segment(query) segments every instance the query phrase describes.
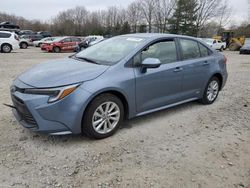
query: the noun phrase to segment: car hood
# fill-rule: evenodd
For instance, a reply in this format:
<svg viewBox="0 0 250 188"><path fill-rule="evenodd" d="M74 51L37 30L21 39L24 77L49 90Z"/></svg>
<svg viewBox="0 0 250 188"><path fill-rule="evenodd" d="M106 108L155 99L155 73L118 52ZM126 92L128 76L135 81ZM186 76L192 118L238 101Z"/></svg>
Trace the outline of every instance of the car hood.
<svg viewBox="0 0 250 188"><path fill-rule="evenodd" d="M59 59L36 65L19 76L18 79L24 83L33 87L40 88L49 88L63 86L86 81L91 80L96 78L106 71L110 67L108 66L95 64L77 60L70 58L65 58L63 59Z"/></svg>

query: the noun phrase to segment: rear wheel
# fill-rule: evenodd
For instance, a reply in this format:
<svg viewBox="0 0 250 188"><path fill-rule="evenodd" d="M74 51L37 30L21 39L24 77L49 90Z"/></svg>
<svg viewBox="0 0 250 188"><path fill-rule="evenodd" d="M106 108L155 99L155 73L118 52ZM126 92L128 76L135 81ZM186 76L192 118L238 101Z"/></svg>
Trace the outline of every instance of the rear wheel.
<svg viewBox="0 0 250 188"><path fill-rule="evenodd" d="M62 50L58 47L54 47L53 50L53 52L58 53L62 52L60 51Z"/></svg>
<svg viewBox="0 0 250 188"><path fill-rule="evenodd" d="M85 113L83 120L82 129L83 133L86 133L87 136L92 137L97 139L101 139L106 138L114 134L118 129L123 120L124 114L124 108L122 103L120 99L115 96L111 94L102 94L93 100L90 104Z"/></svg>
<svg viewBox="0 0 250 188"><path fill-rule="evenodd" d="M26 42L21 42L20 44L20 48L23 49L27 49L28 45Z"/></svg>
<svg viewBox="0 0 250 188"><path fill-rule="evenodd" d="M216 77L212 77L209 81L204 92L203 97L201 101L204 104L210 104L215 103L213 102L217 99L219 92L220 88L220 84L221 84L218 78Z"/></svg>
<svg viewBox="0 0 250 188"><path fill-rule="evenodd" d="M1 47L1 51L4 53L10 53L12 50L12 48L10 44L3 44Z"/></svg>

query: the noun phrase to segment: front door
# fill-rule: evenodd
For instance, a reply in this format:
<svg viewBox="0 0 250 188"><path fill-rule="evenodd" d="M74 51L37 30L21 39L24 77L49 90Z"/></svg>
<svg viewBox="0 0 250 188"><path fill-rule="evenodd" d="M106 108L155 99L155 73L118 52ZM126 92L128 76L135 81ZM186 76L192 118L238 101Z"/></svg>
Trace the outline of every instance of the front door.
<svg viewBox="0 0 250 188"><path fill-rule="evenodd" d="M182 81L182 71L181 62L178 62L178 59L176 47L176 43L173 38L169 40L166 40L157 42L147 47L133 59L136 66L138 67L134 68L136 79L136 97L137 113L140 113L162 107L176 102L180 100L181 96L179 95L181 91ZM160 60L162 64L159 68L149 69L148 68L146 72L142 72L139 64L147 58L156 58Z"/></svg>

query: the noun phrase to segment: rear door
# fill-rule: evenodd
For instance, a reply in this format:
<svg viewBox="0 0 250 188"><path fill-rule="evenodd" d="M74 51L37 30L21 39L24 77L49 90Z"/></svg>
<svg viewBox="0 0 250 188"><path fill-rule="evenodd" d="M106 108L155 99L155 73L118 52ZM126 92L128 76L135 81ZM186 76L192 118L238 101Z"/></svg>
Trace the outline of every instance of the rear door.
<svg viewBox="0 0 250 188"><path fill-rule="evenodd" d="M81 41L81 39L76 37L72 37L74 38L71 38L72 44L71 42L70 50L75 50L77 46Z"/></svg>
<svg viewBox="0 0 250 188"><path fill-rule="evenodd" d="M65 51L69 50L72 42L71 43L71 38L67 38L63 39L63 40L61 44L61 50Z"/></svg>
<svg viewBox="0 0 250 188"><path fill-rule="evenodd" d="M136 55L134 59L134 63L136 67L134 68L136 80L136 97L137 113L141 113L149 110L162 107L176 102L180 100L181 87L182 83L182 71L181 62L178 61L177 47L174 39L169 39L167 40L162 40L154 43L143 49L140 53ZM140 63L147 58L155 58L159 59L162 63L160 67L152 69L147 69L147 71L142 73Z"/></svg>
<svg viewBox="0 0 250 188"><path fill-rule="evenodd" d="M199 97L202 92L203 89L206 84L207 79L211 62L211 58L209 56L210 52L209 49L199 42L189 39L179 39L179 42L182 56L183 68L183 79L182 92L183 98L184 100L192 98L196 98Z"/></svg>

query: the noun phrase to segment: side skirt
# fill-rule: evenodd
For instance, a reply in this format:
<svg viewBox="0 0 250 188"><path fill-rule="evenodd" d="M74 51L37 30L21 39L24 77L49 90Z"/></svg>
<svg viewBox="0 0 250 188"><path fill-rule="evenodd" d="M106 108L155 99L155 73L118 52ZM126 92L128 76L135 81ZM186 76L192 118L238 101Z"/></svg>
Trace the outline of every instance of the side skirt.
<svg viewBox="0 0 250 188"><path fill-rule="evenodd" d="M186 103L200 99L198 98L192 98L190 99L189 99L175 103L168 105L153 109L146 111L140 113L135 116L136 117L144 115L158 111L162 110L176 106Z"/></svg>

